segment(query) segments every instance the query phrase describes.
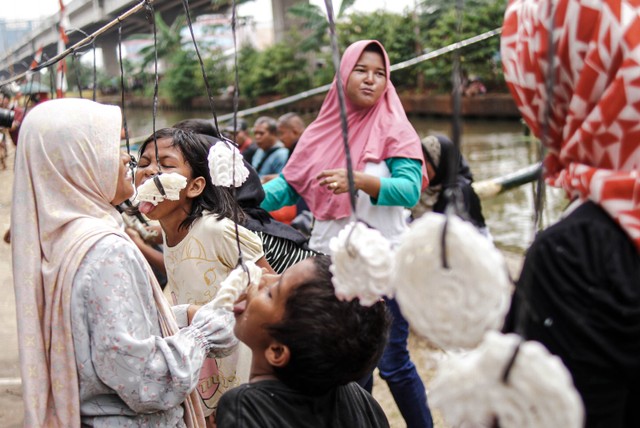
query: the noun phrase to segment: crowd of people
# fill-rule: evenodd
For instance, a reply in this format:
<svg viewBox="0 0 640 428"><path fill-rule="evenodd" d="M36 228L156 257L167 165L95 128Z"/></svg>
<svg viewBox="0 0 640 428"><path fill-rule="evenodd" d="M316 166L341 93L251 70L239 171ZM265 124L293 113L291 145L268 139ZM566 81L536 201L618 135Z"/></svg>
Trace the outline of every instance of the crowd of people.
<svg viewBox="0 0 640 428"><path fill-rule="evenodd" d="M370 306L337 298L332 282L330 241L356 216L396 246L413 221L428 212L458 214L491 239L469 167L458 148L443 134L420 138L407 117L391 79L390 58L381 42L362 39L345 48L336 76L316 118L308 126L297 113L258 117L251 128L243 118L218 129L210 120L189 119L151 133L140 146L137 159L120 150L123 117L119 108L81 99L55 99L29 108L17 125L11 236L25 415L24 426L44 427L119 426L206 427L389 427L385 412L371 395L375 368L386 382L408 428L433 427L426 389L408 350L409 325L394 297L386 296ZM637 352L640 348L640 203L638 199L640 154L634 133L635 99L624 98L625 88L636 85L631 69L637 61L636 39L623 30L626 22L640 23L637 8L617 9L611 0L581 5L581 19L607 23L607 38L595 30L576 34L568 1L512 0L506 11L502 43L505 78L531 130L548 148L544 174L548 182L565 189L572 202L562 221L539 234L527 253L504 329L542 343L566 364L585 405L587 427L634 427L640 424ZM235 144L248 177L237 189L213 184L207 156L211 148ZM249 263L262 268L261 280L250 282L230 311L214 302L228 274ZM185 180L176 198L167 196L160 177L174 173ZM155 225L154 240L122 221L125 214ZM137 189L150 183L158 189L160 200L136 202ZM617 51L604 60L598 54L613 40ZM577 54L569 54L582 36L591 42ZM350 181L344 144L349 144L353 175ZM549 75L563 88L545 92ZM341 116L346 115L348 142L342 132ZM338 91L344 91L346 112L341 109Z"/></svg>

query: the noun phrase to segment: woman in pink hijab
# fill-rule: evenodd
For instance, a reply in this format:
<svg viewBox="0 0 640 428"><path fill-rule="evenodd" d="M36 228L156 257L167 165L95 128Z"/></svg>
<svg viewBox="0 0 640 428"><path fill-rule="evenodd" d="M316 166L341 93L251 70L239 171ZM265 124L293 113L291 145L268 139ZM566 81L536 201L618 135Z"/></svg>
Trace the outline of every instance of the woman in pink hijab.
<svg viewBox="0 0 640 428"><path fill-rule="evenodd" d="M18 334L25 415L24 426L33 427L73 428L83 426L117 427L128 426L196 427L205 425L195 388L202 363L208 352L225 354L237 344L233 331L233 314L206 306L196 312L189 326L180 330L150 267L124 230L122 219L115 207L133 194L129 155L120 151L121 112L118 107L102 105L88 100L67 98L47 102L33 108L22 124L16 155L11 228L14 285L18 312ZM184 325L196 307L182 311Z"/></svg>
<svg viewBox="0 0 640 428"><path fill-rule="evenodd" d="M588 427L640 427L640 237L640 85L639 81L640 47L640 8L637 1L511 0L506 12L501 47L505 78L525 120L547 148L544 173L547 183L564 189L572 202L560 221L539 234L527 253L505 329L518 332L527 339L539 341L561 358L570 371L585 404ZM547 92L547 79L553 83L552 92Z"/></svg>
<svg viewBox="0 0 640 428"><path fill-rule="evenodd" d="M383 45L374 40L363 40L350 45L343 54L339 71L346 97L348 136L357 193L356 209L358 217L377 229L393 244L397 244L406 228L404 209L412 207L418 202L422 187L427 183L420 138L408 120L391 80L389 59ZM316 120L305 130L281 175L264 186L266 196L261 206L268 211L294 204L301 198L307 203L315 219L309 245L314 250L329 254L329 240L355 218L350 203L338 95L337 82L335 78ZM390 299L388 306L394 318L387 347L378 367L382 376L388 384L408 427L432 427L432 418L426 402L425 389L409 356L407 348L408 325L402 316L395 301Z"/></svg>

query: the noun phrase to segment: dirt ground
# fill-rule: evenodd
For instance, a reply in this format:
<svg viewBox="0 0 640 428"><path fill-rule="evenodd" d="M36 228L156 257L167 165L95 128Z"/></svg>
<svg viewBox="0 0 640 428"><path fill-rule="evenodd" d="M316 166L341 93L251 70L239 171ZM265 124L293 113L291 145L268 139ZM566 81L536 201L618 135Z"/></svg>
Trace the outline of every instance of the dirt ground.
<svg viewBox="0 0 640 428"><path fill-rule="evenodd" d="M11 264L11 253L10 246L0 241L0 292L3 297L0 300L0 426L7 428L17 428L22 426L22 390L20 386L16 324L16 315ZM418 368L421 377L428 388L437 367L437 363L442 357L442 353L431 348L426 341L413 334L409 338L409 347L412 359ZM7 170L0 170L0 231L2 235L8 229L10 220L11 191L13 180L13 163L14 149L10 146ZM402 428L406 426L393 399L385 382L380 379L376 373L374 380L374 387L373 394L387 414L392 428ZM519 271L520 257L507 257L513 274ZM446 427L437 409L432 409L434 415L435 427L440 428Z"/></svg>

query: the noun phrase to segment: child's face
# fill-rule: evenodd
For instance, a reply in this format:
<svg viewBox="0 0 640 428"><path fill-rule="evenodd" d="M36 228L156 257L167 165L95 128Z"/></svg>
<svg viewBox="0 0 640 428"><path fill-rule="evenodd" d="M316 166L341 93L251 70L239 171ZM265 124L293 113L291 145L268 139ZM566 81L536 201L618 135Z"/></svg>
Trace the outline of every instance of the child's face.
<svg viewBox="0 0 640 428"><path fill-rule="evenodd" d="M157 139L158 149L158 157L162 172L169 173L177 173L191 180L192 171L179 148L171 145L173 139L169 138ZM144 150L139 160L135 175L136 188L148 180L154 175L158 173L158 166L156 161L155 146L153 141L146 145ZM186 202L185 190L180 191L180 200L174 201L165 199L146 214L150 219L157 220L163 219L167 215L178 207L182 207Z"/></svg>
<svg viewBox="0 0 640 428"><path fill-rule="evenodd" d="M281 275L264 275L259 286L251 286L247 292L245 300L241 297L234 308L236 321L235 332L236 336L253 350L262 353L272 340L264 326L279 322L283 317L286 303L291 293L301 284L311 279L315 272L314 260L306 259L292 266Z"/></svg>

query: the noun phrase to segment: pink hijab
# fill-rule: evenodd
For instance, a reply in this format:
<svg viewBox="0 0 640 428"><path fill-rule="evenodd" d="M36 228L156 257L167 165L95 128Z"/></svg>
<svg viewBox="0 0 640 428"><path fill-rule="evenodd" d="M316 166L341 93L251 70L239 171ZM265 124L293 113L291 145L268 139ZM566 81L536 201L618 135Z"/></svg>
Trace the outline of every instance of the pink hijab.
<svg viewBox="0 0 640 428"><path fill-rule="evenodd" d="M387 83L384 93L373 107L366 109L357 108L346 98L350 150L354 169L362 172L367 162L378 163L388 158L395 157L410 158L420 160L423 165L423 187L427 184L420 138L407 118L397 93L390 79L390 65L387 53L381 43L375 40L361 40L350 45L343 54L339 70L343 85L347 84L350 74L364 50L370 44L378 45L383 53L387 77ZM287 163L283 171L286 180L306 202L314 216L320 220L340 219L351 215L351 209L348 193L336 195L318 184L317 175L327 169L346 168L346 159L344 150L336 79L335 78L317 118L303 133L291 158Z"/></svg>
<svg viewBox="0 0 640 428"><path fill-rule="evenodd" d="M553 2L556 8L555 21L550 29L549 0L512 0L506 11L501 42L501 49L505 78L523 117L536 136L541 137L544 124L544 107L548 96L545 85L548 68L548 41L553 33L554 44L553 72L555 83L546 144L548 152L544 162L546 181L552 185L565 189L571 198L588 199L600 205L626 232L640 250L640 112L640 82L638 78L638 65L640 61L640 11L637 1L619 0L588 1L562 0Z"/></svg>
<svg viewBox="0 0 640 428"><path fill-rule="evenodd" d="M110 202L115 197L120 157L119 150L121 115L119 107L102 105L88 100L67 98L49 101L32 108L22 125L16 155L12 211L12 250L14 282L18 315L18 332L25 415L24 426L73 428L80 426L79 388L71 326L71 290L76 271L85 255L94 244L106 235L115 234L129 240L122 228L122 218ZM147 265L163 333L167 337L178 330L175 321L151 270ZM188 399L184 415L188 426L196 426L196 421L204 422L197 398L197 410Z"/></svg>

